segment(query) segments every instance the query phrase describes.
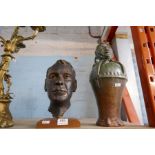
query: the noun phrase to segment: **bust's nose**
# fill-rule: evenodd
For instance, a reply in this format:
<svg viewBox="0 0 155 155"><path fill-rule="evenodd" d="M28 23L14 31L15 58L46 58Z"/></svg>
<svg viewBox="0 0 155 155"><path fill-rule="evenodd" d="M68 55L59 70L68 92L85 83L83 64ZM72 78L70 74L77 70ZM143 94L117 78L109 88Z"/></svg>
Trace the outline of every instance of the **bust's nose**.
<svg viewBox="0 0 155 155"><path fill-rule="evenodd" d="M59 76L56 81L55 84L60 86L64 84L63 81L63 77L61 76Z"/></svg>
<svg viewBox="0 0 155 155"><path fill-rule="evenodd" d="M63 83L61 80L57 80L55 84L60 86L64 84Z"/></svg>

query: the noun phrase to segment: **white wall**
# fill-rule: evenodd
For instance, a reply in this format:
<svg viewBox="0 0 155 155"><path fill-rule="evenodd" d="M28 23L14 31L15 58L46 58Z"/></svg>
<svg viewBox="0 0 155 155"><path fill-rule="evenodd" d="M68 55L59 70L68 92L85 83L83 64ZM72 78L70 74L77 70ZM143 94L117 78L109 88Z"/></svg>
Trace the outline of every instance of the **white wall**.
<svg viewBox="0 0 155 155"><path fill-rule="evenodd" d="M49 100L46 93L44 91L44 81L47 68L51 65L58 59L64 59L68 60L72 64L76 71L78 84L78 90L73 94L72 101L72 106L65 115L75 117L98 117L96 101L89 82L89 76L94 60L94 53L97 43L97 39L91 38L88 34L88 27L84 26L80 27L71 26L67 27L59 27L53 26L51 27L47 27L46 31L41 33L32 41L25 41L26 47L25 49L21 49L19 53L15 55L17 61L11 63L10 71L13 79L13 84L11 90L14 94L14 98L10 106L12 114L16 118L20 118L47 117L52 115L47 111L49 104ZM127 40L116 39L118 54L121 62L124 64L128 71L128 81L127 86L131 95L137 111L139 117L142 122L142 114L139 101L139 97L136 83L134 71L133 64L131 57L130 45ZM0 35L5 37L9 39L13 31L13 27L0 27ZM27 27L22 30L22 34L26 36L30 35L32 31ZM101 34L101 27L92 27L93 34ZM129 30L125 27L121 27L121 31L125 32ZM128 68L130 64L132 67ZM2 50L1 46L0 48L1 52Z"/></svg>
<svg viewBox="0 0 155 155"><path fill-rule="evenodd" d="M147 119L143 117L146 117L146 112L145 114L144 108L143 97L139 89L141 87L139 82L137 81L140 79L136 78L139 76L137 72L135 72L136 68L134 63L135 63L132 52L131 47L133 47L131 42L132 38L130 31L130 27L119 27L116 33L116 37L117 38L113 39L113 47L115 51L116 56L117 56L119 61L125 66L127 74L128 80L127 84L126 85L133 103L138 116L141 122L142 123L146 123ZM124 34L128 37L127 38L123 37L121 39L118 34Z"/></svg>
<svg viewBox="0 0 155 155"><path fill-rule="evenodd" d="M21 50L16 56L16 62L11 63L10 71L12 76L13 84L10 91L14 93L14 98L10 106L12 114L14 118L39 118L50 117L51 115L48 111L49 102L50 102L44 90L44 82L47 68L53 64L59 59L64 59L70 62L74 67L76 72L76 76L78 83L77 91L73 95L71 101L72 101L70 109L65 113L65 117L75 117L79 118L88 117L97 117L97 107L94 95L89 82L89 76L94 60L94 52L97 44L97 40L92 38L88 34L88 27L47 27L46 31L41 33L32 41L25 41L26 48ZM9 38L13 30L13 27L2 27L1 35ZM27 27L22 33L26 36L30 35L31 30ZM96 30L98 31L98 27Z"/></svg>

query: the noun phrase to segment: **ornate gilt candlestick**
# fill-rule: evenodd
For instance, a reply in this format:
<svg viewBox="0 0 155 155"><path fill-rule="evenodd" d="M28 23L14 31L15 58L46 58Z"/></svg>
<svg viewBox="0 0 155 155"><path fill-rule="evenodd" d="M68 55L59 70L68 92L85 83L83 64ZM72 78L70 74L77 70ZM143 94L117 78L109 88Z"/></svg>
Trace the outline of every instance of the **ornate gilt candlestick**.
<svg viewBox="0 0 155 155"><path fill-rule="evenodd" d="M19 34L19 29L22 27L18 26L17 26L14 31L10 39L11 40L5 40L1 35L0 38L0 42L3 44L1 45L4 49L4 54L1 55L0 72L0 126L1 128L10 127L14 125L12 118L11 111L10 113L9 106L12 98L10 94L10 88L12 83L11 80L11 76L9 73L9 66L12 59L14 59L14 58L13 54L19 52L20 48L24 48L26 47L23 43L23 41L27 40L31 40L35 38L37 36L38 32L42 32L45 31L45 27L43 26L31 26L32 30L34 31L32 35L33 36L24 37L20 35ZM6 83L6 87L8 88L4 88L4 82Z"/></svg>

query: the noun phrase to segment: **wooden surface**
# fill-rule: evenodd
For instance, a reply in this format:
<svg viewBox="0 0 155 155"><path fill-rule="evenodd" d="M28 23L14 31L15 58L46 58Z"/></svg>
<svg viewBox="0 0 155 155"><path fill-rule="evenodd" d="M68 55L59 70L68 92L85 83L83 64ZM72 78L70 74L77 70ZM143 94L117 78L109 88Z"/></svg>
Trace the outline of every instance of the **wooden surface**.
<svg viewBox="0 0 155 155"><path fill-rule="evenodd" d="M81 125L80 129L138 129L149 128L151 127L139 125L135 125L131 124L123 127L100 127L95 125L96 121L96 119L92 118L86 118L88 119L84 118L86 119L79 119L81 123ZM36 123L41 119L26 120L22 119L24 120L14 120L15 124L14 126L9 129L35 129L36 127Z"/></svg>

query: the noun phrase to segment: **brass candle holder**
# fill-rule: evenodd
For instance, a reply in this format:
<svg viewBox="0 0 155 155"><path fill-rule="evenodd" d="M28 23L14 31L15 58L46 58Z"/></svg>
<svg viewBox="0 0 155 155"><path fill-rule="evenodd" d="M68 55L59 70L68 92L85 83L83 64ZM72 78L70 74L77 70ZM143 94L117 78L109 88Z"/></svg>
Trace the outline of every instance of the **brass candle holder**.
<svg viewBox="0 0 155 155"><path fill-rule="evenodd" d="M14 125L13 119L10 111L9 108L10 103L12 98L10 94L10 88L12 83L11 80L11 76L9 73L9 67L11 60L15 58L13 55L14 53L18 53L21 48L25 48L26 47L23 42L23 41L28 40L32 40L36 37L39 32L41 32L45 31L46 28L43 26L31 26L32 31L33 29L33 33L31 36L25 37L19 35L20 26L16 26L18 27L15 27L14 31L10 39L11 40L5 40L1 35L0 38L0 43L3 45L1 45L4 49L4 54L1 55L0 72L0 126L1 128L5 128L10 127ZM6 88L4 88L4 81L6 84Z"/></svg>

